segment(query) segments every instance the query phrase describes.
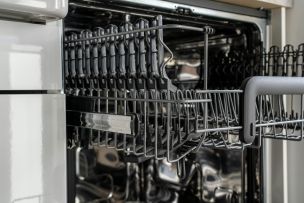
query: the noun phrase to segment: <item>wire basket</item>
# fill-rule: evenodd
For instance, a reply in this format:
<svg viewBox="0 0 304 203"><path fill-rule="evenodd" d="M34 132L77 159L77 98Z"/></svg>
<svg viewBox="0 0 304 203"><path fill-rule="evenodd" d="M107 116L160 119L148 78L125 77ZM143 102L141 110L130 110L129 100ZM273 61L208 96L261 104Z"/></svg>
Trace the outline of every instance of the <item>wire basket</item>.
<svg viewBox="0 0 304 203"><path fill-rule="evenodd" d="M291 140L301 140L303 136L303 106L304 80L300 78L282 77L255 77L245 80L241 90L208 90L208 37L214 30L207 26L202 28L180 25L162 25L161 20L151 22L152 26L145 20L140 20L133 29L129 22L119 32L117 26L110 25L107 32L100 28L93 34L86 31L77 35L73 34L65 40L65 71L67 102L67 117L69 146L104 146L122 151L126 154L145 158L166 159L170 162L176 162L183 159L190 153L204 147L224 149L242 149L246 147L260 147L262 138L269 138ZM204 90L180 90L172 84L165 71L165 66L173 54L163 41L162 31L166 29L181 29L195 31L203 33L204 39L204 68L202 81ZM282 54L285 70L288 65L289 52ZM272 64L271 59L275 54L265 55L267 64ZM164 49L171 55L167 60L164 56ZM296 56L302 57L302 52L293 52ZM267 72L277 73L281 71L272 70ZM294 65L296 57L291 57Z"/></svg>
<svg viewBox="0 0 304 203"><path fill-rule="evenodd" d="M196 130L203 119L205 103L211 102L211 99L204 99L202 94L194 91L178 91L174 93L165 91L160 93L153 94L147 91L140 94L136 92L118 93L116 97L100 97L70 96L68 100L68 108L67 113L68 127L74 128L75 134L78 138L72 140L81 140L81 133L91 136L89 145L93 146L96 145L116 148L127 153L131 153L137 156L153 157L160 159L166 158L171 161L175 161L190 153L196 147L191 141L199 138ZM110 95L114 92L106 92L105 95Z"/></svg>
<svg viewBox="0 0 304 203"><path fill-rule="evenodd" d="M226 149L241 149L245 147L260 147L260 142L246 144L240 140L242 126L240 122L240 100L242 96L242 90L215 90L213 91L178 91L169 95L165 92L158 94L152 95L147 92L134 96L130 91L127 95L118 93L119 97L101 97L71 96L68 100L68 127L73 129L75 136L73 140L81 141L81 137L90 135L88 145L92 146L97 145L116 149L128 154L159 159L165 158L172 162L177 161L201 147L206 147ZM257 117L256 122L256 139L263 138L269 138L291 140L301 140L303 136L303 114L297 114L294 106L289 110L284 107L284 96L268 95L258 97L255 108ZM303 105L303 95L291 96L292 97L300 97ZM78 106L74 104L83 104Z"/></svg>
<svg viewBox="0 0 304 203"><path fill-rule="evenodd" d="M165 66L172 59L173 54L163 41L163 31L169 29L188 30L202 33L205 53L204 61L207 62L208 52L208 35L215 31L208 26L200 28L191 26L173 24L163 25L161 16L157 16L157 18L151 21L140 19L133 24L127 21L123 26L109 25L106 29L98 28L93 32L85 30L77 34L73 33L65 37L65 79L67 99L67 115L69 142L70 146L80 145L87 146L100 145L115 148L129 154L145 157L153 157L157 159L166 158L170 161L176 161L184 157L197 147L191 142L198 139L196 131L203 115L207 115L207 107L202 107L211 101L206 95L192 91L182 91L172 84L166 73ZM164 52L168 53L170 57L165 57ZM208 63L205 63L206 71Z"/></svg>
<svg viewBox="0 0 304 203"><path fill-rule="evenodd" d="M304 122L303 113L303 95L267 95L258 97L257 102L257 109L259 110L257 113L257 123L256 125L258 134L260 137L276 139L299 141L303 140L303 120Z"/></svg>

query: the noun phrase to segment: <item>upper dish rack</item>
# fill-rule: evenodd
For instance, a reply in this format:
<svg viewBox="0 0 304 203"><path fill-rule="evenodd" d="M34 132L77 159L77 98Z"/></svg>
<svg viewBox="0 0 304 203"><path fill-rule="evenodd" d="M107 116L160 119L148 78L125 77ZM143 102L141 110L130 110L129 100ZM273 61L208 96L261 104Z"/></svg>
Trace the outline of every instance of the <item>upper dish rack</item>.
<svg viewBox="0 0 304 203"><path fill-rule="evenodd" d="M65 50L65 79L67 99L67 117L69 141L70 148L76 145L88 146L101 145L114 148L139 157L162 159L166 158L169 162L175 162L180 160L190 153L203 147L231 149L241 149L245 147L260 147L260 138L265 137L292 140L301 140L303 136L303 107L304 79L287 77L255 77L244 81L241 90L208 90L208 35L214 33L213 29L207 26L202 28L180 25L163 25L161 15L151 21L140 19L134 24L127 22L121 26L110 25L107 29L99 28L93 31L87 30L77 33L70 33L66 35L64 44ZM163 41L163 32L167 29L180 29L201 32L204 43L204 57L203 90L180 90L173 85L166 73L165 67L167 63L173 56L172 52ZM286 108L286 101L291 102L291 109ZM168 52L170 57L166 60L163 52Z"/></svg>

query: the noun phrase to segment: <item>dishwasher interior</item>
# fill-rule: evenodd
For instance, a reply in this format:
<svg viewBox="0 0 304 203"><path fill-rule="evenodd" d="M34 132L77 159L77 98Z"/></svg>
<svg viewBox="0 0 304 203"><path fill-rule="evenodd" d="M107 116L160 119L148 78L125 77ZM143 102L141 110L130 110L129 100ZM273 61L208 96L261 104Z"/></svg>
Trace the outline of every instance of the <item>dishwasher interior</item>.
<svg viewBox="0 0 304 203"><path fill-rule="evenodd" d="M304 46L300 45L297 51L288 46L282 51L275 46L266 52L263 47L261 33L256 25L240 21L215 18L194 14L191 10L179 7L174 10L148 7L113 1L94 1L72 0L69 5L69 12L64 21L64 59L65 93L67 97L68 175L69 202L215 202L261 202L263 197L262 151L263 137L296 140L302 139L302 97L298 91L274 91L275 96L268 92L251 101L244 104L247 88L255 81L245 79L252 76L302 76L303 52ZM253 112L255 127L242 122L250 106ZM291 105L290 109L286 109L284 102L294 103L298 97L301 101L300 105ZM270 79L261 77L263 84L276 84ZM286 98L285 93L292 95Z"/></svg>

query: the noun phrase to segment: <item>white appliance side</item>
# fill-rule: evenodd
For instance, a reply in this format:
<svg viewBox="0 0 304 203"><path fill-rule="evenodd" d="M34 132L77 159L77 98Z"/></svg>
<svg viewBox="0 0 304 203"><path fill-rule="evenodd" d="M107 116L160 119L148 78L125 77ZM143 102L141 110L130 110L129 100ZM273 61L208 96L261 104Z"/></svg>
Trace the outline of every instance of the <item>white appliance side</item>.
<svg viewBox="0 0 304 203"><path fill-rule="evenodd" d="M0 0L0 15L4 13L8 15L9 16L26 16L27 13L31 19L47 19L45 20L52 19L60 19L65 17L68 11L68 0Z"/></svg>
<svg viewBox="0 0 304 203"><path fill-rule="evenodd" d="M287 184L288 198L288 203L296 203L304 201L304 195L303 191L304 185L304 178L303 173L304 163L303 159L304 147L304 142L287 142L287 154L286 152L287 159L287 181L286 186ZM304 0L294 0L293 8L286 9L286 43L294 45L296 49L299 44L304 43L304 28L301 23L304 18L304 14L303 10L304 6ZM288 101L288 105L293 105L296 109L300 109L301 103L301 99L299 98L296 100L294 99L295 102Z"/></svg>
<svg viewBox="0 0 304 203"><path fill-rule="evenodd" d="M51 22L44 24L35 24L0 20L0 86L0 90L59 90L63 89L62 70L62 20Z"/></svg>
<svg viewBox="0 0 304 203"><path fill-rule="evenodd" d="M0 203L63 203L67 202L66 197L67 192L66 179L66 153L65 120L65 96L58 94L34 94L30 95L0 95L0 110L1 136L0 147L1 151L0 158Z"/></svg>
<svg viewBox="0 0 304 203"><path fill-rule="evenodd" d="M265 162L264 166L266 169L265 178L270 179L269 183L263 185L265 189L265 197L270 195L270 199L264 202L289 203L294 203L303 202L304 198L303 188L304 186L304 180L303 171L304 163L302 160L302 155L304 152L304 145L303 141L299 142L290 141L266 140L266 141L271 144L266 147L270 147L270 153L268 158ZM296 50L298 45L304 42L304 27L299 25L304 16L303 10L304 4L304 0L293 0L293 8L283 8L272 10L272 39L274 45L278 45L282 47L287 44L292 44ZM291 105L295 109L299 110L301 105L301 98L297 96L292 97L285 97L286 101L286 108L289 112L291 109Z"/></svg>

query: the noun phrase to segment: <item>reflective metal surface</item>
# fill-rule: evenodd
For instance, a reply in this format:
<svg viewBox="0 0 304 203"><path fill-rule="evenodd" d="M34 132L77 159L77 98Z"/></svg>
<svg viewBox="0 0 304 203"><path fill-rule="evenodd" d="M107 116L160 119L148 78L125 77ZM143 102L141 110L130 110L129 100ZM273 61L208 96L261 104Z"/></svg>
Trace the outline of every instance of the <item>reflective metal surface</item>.
<svg viewBox="0 0 304 203"><path fill-rule="evenodd" d="M8 203L12 202L21 203L29 202L34 203L62 203L66 202L66 148L65 125L65 95L0 95L0 107L1 137L0 147L1 149L0 164L0 202L4 203Z"/></svg>
<svg viewBox="0 0 304 203"><path fill-rule="evenodd" d="M127 2L140 5L144 5L159 8L173 9L174 10L180 7L180 8L184 8L188 9L193 12L191 13L202 15L210 16L228 20L228 19L246 22L253 23L260 29L261 33L262 41L264 41L266 37L266 19L265 19L243 15L216 10L193 6L189 6L185 3L186 4L175 3L167 1L153 0L146 1L136 0L124 0L124 2Z"/></svg>
<svg viewBox="0 0 304 203"><path fill-rule="evenodd" d="M221 61L227 62L225 67L219 63L219 70L229 70L229 64L233 65L231 73L235 76L235 69L245 70L235 67L236 61L248 62L240 59L243 54L247 56L243 46L248 42L248 33L243 31L252 30L253 47L258 45L264 39L266 27L266 19L252 17L169 2L156 0L146 1L131 0L110 2L106 4L96 1L71 1L71 11L65 21L67 35L64 44L66 86L65 93L72 95L67 99L71 105L67 108L76 111L107 113L111 112L125 116L130 109L137 113L142 125L142 131L133 137L113 133L97 131L93 128L83 130L82 125L70 130L72 147L79 146L90 149L100 146L120 150L127 167L124 177L117 177L114 170L109 171L104 167L92 161L101 174L105 173L122 183L125 178L126 184L119 184L121 190L125 189L125 200L151 202L239 202L248 195L245 190L244 157L241 151L208 150L199 152L203 142L190 142L197 137L189 133L193 129L190 120L180 122L170 121L170 117L176 118L184 112L190 112L184 118L198 118L192 115L206 115L201 121L199 133L205 135L211 134L211 138L227 139L229 142L234 140L234 131L241 128L238 124L239 119L235 118L237 106L226 91L232 88L236 77L227 77L227 72L214 74L213 81L208 78L214 84L208 84L208 89L216 89L214 83L219 83L226 79L228 83L223 84L223 96L213 97L216 102L215 109L200 101L202 110L193 109L197 101L184 105L177 105L179 111L172 110L177 100L186 99L191 101L191 91L184 95L162 94L163 103L170 101L160 107L147 100L157 98L156 90L157 86L148 90L142 85L150 75L145 66L153 56L143 57L151 45L155 37L151 28L155 25L152 12L147 14L139 8L148 8L162 12L166 9L181 12L163 19L169 23L177 21L186 25L191 20L185 17L194 14L207 19L210 15L214 21L221 21L221 25L214 23L217 29L216 36L210 36L203 41L192 33L188 35L182 32L174 33L162 33L165 41L172 51L177 60L171 61L171 67L167 69L169 78L173 78L175 83L182 81L179 88L185 90L207 87L207 70L206 65L214 64ZM127 22L127 26L135 22L132 28L144 29L135 36L135 44L140 46L135 51L125 44L134 45L134 40L130 40L130 35L137 32L130 32L116 26L122 23L126 13L132 17ZM87 179L91 167L83 167L82 163L91 163L89 158L82 158L78 160L80 174L85 174L78 178L93 182L97 185L103 181ZM138 65L133 71L133 64L127 60L128 53L138 52ZM215 112L214 120L216 125L214 130L207 129L208 122L212 116L206 118L213 108ZM211 46L206 50L202 51L209 44L202 44L209 39L216 42L227 37L231 39ZM125 75L132 76L132 80L140 81L145 78L143 83L137 82L134 88L132 83L125 84ZM158 61L158 66L163 67L163 59L166 63L174 55L170 52L169 56L164 55ZM106 46L104 40L105 36L110 38L119 35L120 30L126 37L126 42L121 38L109 39ZM245 25L232 30L227 25L237 19L239 25ZM150 19L145 19L134 20L142 13L145 18L151 17L150 24L146 23L147 28L141 26ZM238 60L224 60L222 55L234 57ZM181 141L185 141L175 147L171 148L173 153L167 153L173 145ZM220 128L220 121L228 121L228 125ZM184 139L183 134L184 129L189 135L189 139ZM184 44L193 42L192 46L186 50ZM171 156L176 151L182 156L175 157ZM147 38L145 44L142 35L145 31ZM210 54L209 63L206 59L207 50ZM77 195L83 197L83 191L78 190ZM108 198L108 192L98 198ZM192 86L188 86L183 82L189 80ZM91 29L97 22L99 29ZM138 94L132 94L136 88L140 90ZM229 132L215 134L215 130ZM103 49L105 47L113 47L112 51ZM74 53L82 53L81 57L76 57ZM235 50L240 51L239 55L233 55ZM243 71L240 77L243 81L245 75ZM209 23L197 17L197 21ZM214 139L210 139L210 145L214 145ZM167 154L169 161L156 159L166 158ZM124 4L130 3L129 7L123 8ZM215 67L210 67L209 72L214 71ZM90 85L81 86L80 84L90 84L86 82L91 81ZM231 113L232 117L226 116L227 112ZM165 46L160 49L169 51ZM108 68L102 69L107 66L105 62L109 62ZM92 199L97 195L89 194ZM151 49L151 53L156 53L155 49ZM209 99L203 95L200 99ZM116 156L109 156L117 161ZM103 59L109 60L98 60L99 56ZM119 11L120 6L125 10ZM205 80L197 81L200 77ZM170 129L176 130L171 134ZM223 141L222 146L227 147ZM132 13L127 13L129 8ZM117 4L122 1L122 5ZM217 94L221 92L211 92ZM197 113L192 114L192 110ZM169 139L175 137L179 139Z"/></svg>

